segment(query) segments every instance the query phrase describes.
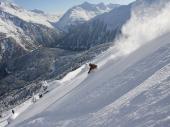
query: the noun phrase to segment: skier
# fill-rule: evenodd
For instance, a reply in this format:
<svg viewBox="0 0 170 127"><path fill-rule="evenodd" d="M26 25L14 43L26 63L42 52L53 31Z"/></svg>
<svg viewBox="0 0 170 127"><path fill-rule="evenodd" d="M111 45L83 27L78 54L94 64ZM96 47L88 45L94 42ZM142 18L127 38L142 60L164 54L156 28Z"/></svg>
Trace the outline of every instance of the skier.
<svg viewBox="0 0 170 127"><path fill-rule="evenodd" d="M92 70L97 69L97 65L95 64L90 63L89 66L90 67L88 73L89 74Z"/></svg>

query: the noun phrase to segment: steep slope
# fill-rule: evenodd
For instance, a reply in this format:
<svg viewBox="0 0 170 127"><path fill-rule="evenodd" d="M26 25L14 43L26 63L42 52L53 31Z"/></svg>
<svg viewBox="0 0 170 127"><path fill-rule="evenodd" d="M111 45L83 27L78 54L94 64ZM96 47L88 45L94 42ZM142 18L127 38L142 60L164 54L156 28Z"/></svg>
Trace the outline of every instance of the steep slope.
<svg viewBox="0 0 170 127"><path fill-rule="evenodd" d="M169 126L169 120L170 111L169 113L170 102L169 97L170 83L170 37L169 10L170 3L165 0L161 5L158 0L155 0L152 5L146 6L142 3L138 11L134 11L131 18L123 28L122 31L122 36L114 43L117 44L107 51L100 55L94 60L92 62L98 64L98 69L88 75L87 73L88 69L86 65L83 66L74 72L70 73L62 80L58 81L61 85L46 95L36 103L31 106L24 112L20 116L15 119L9 127L30 127L28 126L37 127L80 127L78 126L87 127L112 127L113 125L121 127L133 127L140 126L138 127L149 126L163 127ZM149 27L153 29L148 29L147 34L145 30ZM163 23L160 19L164 19ZM135 24L135 28L131 27ZM142 12L148 12L147 14Z"/></svg>
<svg viewBox="0 0 170 127"><path fill-rule="evenodd" d="M0 98L0 112L4 110L7 110L16 106L24 101L30 97L33 93L37 93L38 92L41 85L41 81L43 80L60 79L64 76L69 72L79 67L96 56L110 47L110 45L106 44L105 45L101 45L84 52L75 52L54 48L40 48L28 54L13 60L12 59L6 67L5 65L5 70L6 71L2 72L6 74L6 76L0 80L0 89L1 87L0 95L2 95ZM13 98L10 97L13 96ZM5 72L7 71L8 73Z"/></svg>
<svg viewBox="0 0 170 127"><path fill-rule="evenodd" d="M68 10L63 16L56 24L56 27L60 29L60 30L67 31L68 31L68 29L72 26L76 26L85 22L88 21L96 16L106 12L108 12L113 9L119 6L119 5L110 4L108 5L103 4L105 3L95 4L91 4L87 2L86 2L82 4L74 7Z"/></svg>
<svg viewBox="0 0 170 127"><path fill-rule="evenodd" d="M77 76L70 81L63 84L60 88L56 89L30 108L19 117L14 122L11 126L16 126L27 127L31 126L54 127L63 127L61 126L77 127L81 124L82 127L101 127L105 126L110 127L114 124L121 127L128 126L134 126L138 125L141 126L149 124L148 121L152 121L149 125L167 125L169 113L168 109L170 102L168 101L169 81L169 74L170 52L169 33L143 46L133 53L125 57L120 56L116 59L112 56L113 48L98 58L96 62L99 66L99 69L88 76L85 67L77 74ZM142 112L145 113L145 115L141 115ZM122 122L122 117L125 119ZM137 123L136 121L142 121ZM166 105L162 104L166 103Z"/></svg>

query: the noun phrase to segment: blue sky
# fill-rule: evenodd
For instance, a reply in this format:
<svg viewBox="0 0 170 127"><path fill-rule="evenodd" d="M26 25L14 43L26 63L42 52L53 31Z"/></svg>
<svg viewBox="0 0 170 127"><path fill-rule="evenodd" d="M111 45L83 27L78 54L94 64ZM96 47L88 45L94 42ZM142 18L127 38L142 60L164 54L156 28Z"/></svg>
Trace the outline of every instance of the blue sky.
<svg viewBox="0 0 170 127"><path fill-rule="evenodd" d="M75 5L81 4L82 3L86 1L90 2L91 3L101 3L99 2L108 3L112 3L127 4L135 0L11 0L13 1L17 4L25 8L30 9L39 9L49 13L54 13L52 14L59 13L57 14L63 13L68 9Z"/></svg>

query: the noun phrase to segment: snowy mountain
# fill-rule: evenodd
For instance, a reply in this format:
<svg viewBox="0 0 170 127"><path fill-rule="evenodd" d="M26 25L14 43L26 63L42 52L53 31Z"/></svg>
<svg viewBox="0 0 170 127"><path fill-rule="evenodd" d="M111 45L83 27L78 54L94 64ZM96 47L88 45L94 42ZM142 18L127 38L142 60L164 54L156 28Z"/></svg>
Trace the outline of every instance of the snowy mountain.
<svg viewBox="0 0 170 127"><path fill-rule="evenodd" d="M8 13L17 17L27 22L31 22L34 23L44 25L48 27L53 28L53 27L50 22L55 21L54 20L53 18L52 21L50 20L52 19L47 18L49 17L43 13L38 13L34 11L29 11L20 7L17 5L13 3L9 2L5 1L7 2L0 2L0 10L4 12ZM57 19L55 19L55 20L59 20Z"/></svg>
<svg viewBox="0 0 170 127"><path fill-rule="evenodd" d="M69 29L69 32L59 41L57 46L60 48L62 48L72 50L86 50L94 46L99 45L104 43L108 43L113 42L113 41L116 37L116 36L121 34L121 28L129 19L131 15L132 5L130 4L128 5L122 5L118 7L115 8L109 12L99 15L95 17L89 21L76 27Z"/></svg>
<svg viewBox="0 0 170 127"><path fill-rule="evenodd" d="M118 7L120 5L112 4L106 5L103 3L96 4L92 4L87 2L84 2L83 4L76 6L68 10L63 16L56 24L56 27L60 29L61 30L66 31L70 28L69 27L78 25L79 24L83 23L87 21L88 21L96 16L104 13L107 12L111 11L113 9Z"/></svg>
<svg viewBox="0 0 170 127"><path fill-rule="evenodd" d="M169 127L170 119L170 97L169 93L170 89L170 12L170 2L166 0L152 0L151 3L145 0L144 1L140 0L132 4L133 6L132 13L129 21L124 24L121 30L123 34L115 41L115 45L100 55L90 62L97 64L98 68L89 74L87 73L89 69L86 63L79 68L67 74L63 79L59 80L49 81L49 92L46 94L35 103L30 100L15 108L16 113L7 118L10 123L9 127L79 127L113 127L113 125L117 127ZM4 116L3 125L8 124ZM10 113L8 112L3 115L7 117Z"/></svg>
<svg viewBox="0 0 170 127"><path fill-rule="evenodd" d="M52 21L55 21L59 19L54 19L53 20L54 16L48 16L47 14L43 13L35 13L31 11L28 11L10 2L5 1L7 2L5 2L0 2L0 33L2 33L1 37L1 41L2 39L11 37L11 38L15 39L16 43L25 50L28 50L33 49L40 45L37 43L41 43L43 45L44 41L43 38L46 38L46 40L49 40L45 43L51 43L52 41L57 35L58 30L54 29L52 25L51 24ZM49 31L49 34L51 34L51 35L47 35L47 31ZM50 40L51 38L51 42L49 42ZM23 40L24 38L24 42Z"/></svg>

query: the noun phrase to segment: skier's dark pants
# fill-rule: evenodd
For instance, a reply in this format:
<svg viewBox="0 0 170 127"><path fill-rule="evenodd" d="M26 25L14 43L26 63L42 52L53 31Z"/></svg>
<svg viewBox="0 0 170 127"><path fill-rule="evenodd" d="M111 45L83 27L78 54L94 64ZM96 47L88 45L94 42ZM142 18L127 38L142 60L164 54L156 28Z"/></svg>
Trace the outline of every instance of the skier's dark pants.
<svg viewBox="0 0 170 127"><path fill-rule="evenodd" d="M90 68L88 72L89 73L90 73L92 69Z"/></svg>

